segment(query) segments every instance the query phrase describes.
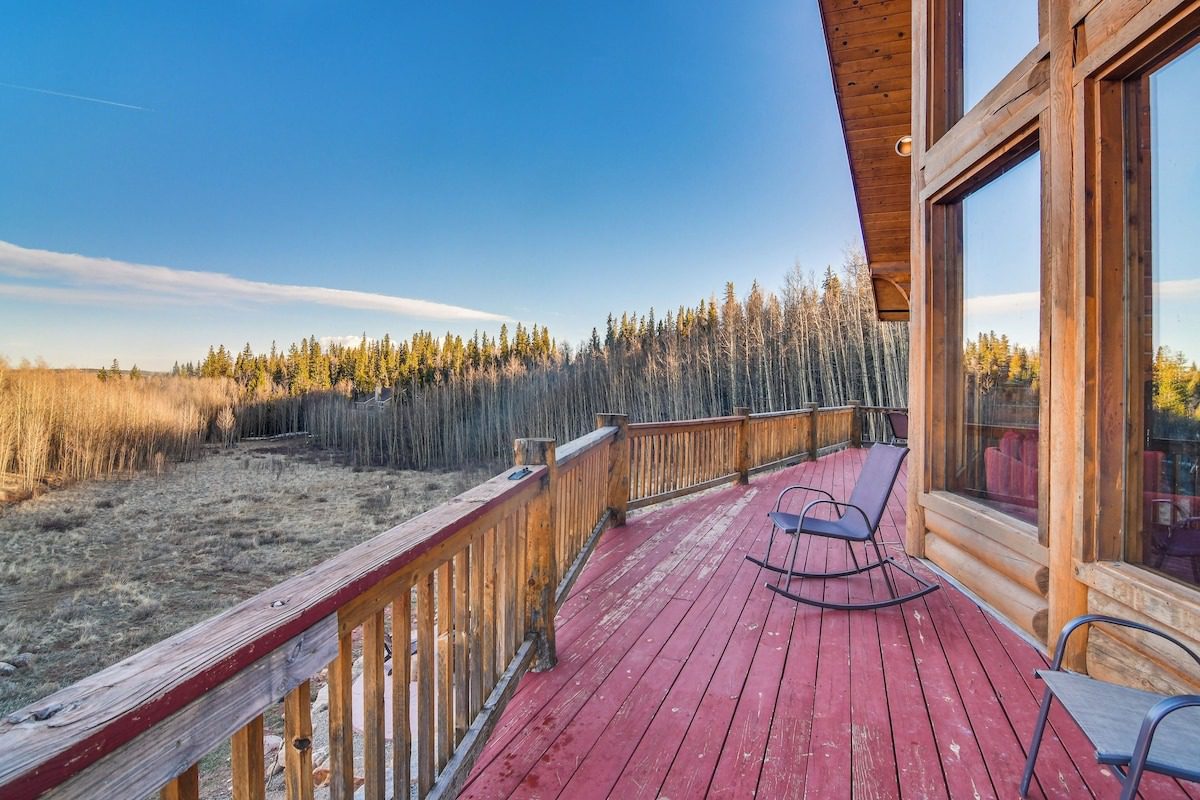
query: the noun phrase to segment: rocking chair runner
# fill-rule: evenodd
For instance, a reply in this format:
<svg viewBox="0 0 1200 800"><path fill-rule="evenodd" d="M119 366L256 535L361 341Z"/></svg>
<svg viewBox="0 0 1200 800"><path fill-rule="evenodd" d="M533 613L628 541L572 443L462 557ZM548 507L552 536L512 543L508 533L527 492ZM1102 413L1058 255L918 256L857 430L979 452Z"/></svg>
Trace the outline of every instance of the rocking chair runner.
<svg viewBox="0 0 1200 800"><path fill-rule="evenodd" d="M871 448L848 502L838 502L827 491L799 485L786 487L781 493L773 511L767 513L773 524L765 558L760 560L747 554L746 559L762 568L779 574L780 578L823 579L848 577L882 567L890 598L859 603L836 603L798 595L777 584L765 584L768 589L798 602L823 608L846 610L881 608L899 604L932 592L940 586L920 577L890 556L884 556L876 535L888 499L908 450L904 447L876 444ZM854 568L833 572L806 572L795 569L801 533L845 541ZM799 515L783 512L781 508L784 497L798 488L824 495L826 499L817 499L806 504ZM790 547L790 566L771 564L770 557L777 530L795 536ZM901 595L898 591L889 566L912 578L919 585L916 590ZM876 560L860 566L852 546L855 542L870 545ZM813 510L830 506L837 510L837 519L823 519L813 516Z"/></svg>

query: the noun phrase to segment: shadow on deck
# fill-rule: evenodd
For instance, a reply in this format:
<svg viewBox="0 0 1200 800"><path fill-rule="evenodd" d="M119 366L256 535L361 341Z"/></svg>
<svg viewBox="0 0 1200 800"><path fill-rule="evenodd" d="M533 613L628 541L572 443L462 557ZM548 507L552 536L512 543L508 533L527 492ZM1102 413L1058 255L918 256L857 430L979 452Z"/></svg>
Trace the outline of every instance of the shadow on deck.
<svg viewBox="0 0 1200 800"><path fill-rule="evenodd" d="M742 558L765 547L770 528L766 515L783 486L800 482L847 496L865 457L865 450L848 450L756 479L751 486L727 488L631 517L628 526L607 531L557 619L558 666L548 672L525 675L460 795L480 799L513 796L550 798L841 797L920 798L1015 797L1042 689L1032 672L1045 664L1036 650L951 586L901 606L874 611L826 611L796 604L762 588L769 576ZM1058 713L1043 745L1031 797L1115 796L1116 784L1072 723ZM804 588L841 601L883 596L879 577L859 576ZM881 524L882 537L901 560L905 510L903 473ZM847 558L842 544L815 539L801 556L811 569L832 568ZM1156 776L1142 787L1146 797L1187 797L1177 783Z"/></svg>

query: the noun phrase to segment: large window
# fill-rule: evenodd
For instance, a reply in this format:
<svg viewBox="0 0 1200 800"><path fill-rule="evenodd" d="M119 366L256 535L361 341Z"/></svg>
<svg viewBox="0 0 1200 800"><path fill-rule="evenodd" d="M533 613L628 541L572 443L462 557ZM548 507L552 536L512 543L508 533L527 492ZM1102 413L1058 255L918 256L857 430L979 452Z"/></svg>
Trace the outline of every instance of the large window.
<svg viewBox="0 0 1200 800"><path fill-rule="evenodd" d="M1017 0L1010 2L999 2L995 0L962 0L963 22L963 41L962 76L963 110L968 110L977 104L1039 41L1037 0Z"/></svg>
<svg viewBox="0 0 1200 800"><path fill-rule="evenodd" d="M929 125L930 143L935 142L994 88L1036 47L1039 41L1039 1L1032 0L932 0L930 25L930 73L932 78Z"/></svg>
<svg viewBox="0 0 1200 800"><path fill-rule="evenodd" d="M1036 152L962 199L955 215L961 224L961 250L956 259L960 272L961 325L958 331L960 352L957 381L952 374L951 414L959 428L948 488L972 497L1004 513L1036 525L1038 502L1041 264L1041 162Z"/></svg>
<svg viewBox="0 0 1200 800"><path fill-rule="evenodd" d="M1131 444L1131 517L1127 526L1126 558L1187 582L1200 585L1200 370L1200 154L1195 143L1200 125L1200 46L1193 46L1150 71L1125 82L1126 157L1129 179L1126 191L1129 232L1126 244L1129 273L1130 415L1137 438Z"/></svg>

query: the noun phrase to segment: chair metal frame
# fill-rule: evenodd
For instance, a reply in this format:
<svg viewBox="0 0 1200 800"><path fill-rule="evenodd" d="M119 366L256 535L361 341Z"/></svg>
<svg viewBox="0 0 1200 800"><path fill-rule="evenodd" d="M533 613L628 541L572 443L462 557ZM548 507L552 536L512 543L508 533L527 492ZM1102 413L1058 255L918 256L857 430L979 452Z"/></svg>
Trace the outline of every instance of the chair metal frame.
<svg viewBox="0 0 1200 800"><path fill-rule="evenodd" d="M765 557L761 559L746 554L747 561L779 575L774 584L764 584L768 589L797 602L830 610L867 610L887 607L918 598L938 589L940 585L924 579L883 551L877 538L878 526L872 524L866 512L857 505L836 500L828 491L803 485L793 485L785 488L778 497L773 511L767 514L773 520ZM781 584L784 579L825 579L849 577L879 568L884 568L883 573L890 598L859 603L841 603L805 597L787 590ZM837 539L846 543L853 568L827 572L809 572L796 569L801 534ZM811 518L811 511L823 507L834 507L839 519L852 511L860 516L869 535L863 539L845 538L818 530L805 530L805 521ZM774 515L781 511L783 501L787 493L799 490L825 495L823 499L812 500L805 504L794 529L782 528ZM788 566L772 564L770 558L777 532L781 531L794 537L784 558ZM889 566L899 570L917 582L919 589L905 594L898 593L894 578L888 570ZM861 541L865 547L869 541L875 556L874 562L865 559L861 566L852 546L852 541ZM890 493L896 478L894 474L885 492Z"/></svg>
<svg viewBox="0 0 1200 800"><path fill-rule="evenodd" d="M1164 697L1148 710L1141 724L1129 765L1111 764L1122 785L1121 800L1133 800L1137 793L1141 778L1145 772L1154 734L1159 724L1170 714L1182 708L1200 706L1200 695L1178 695ZM1174 637L1151 626L1129 620L1102 614L1087 614L1067 622L1059 636L1051 671L1064 671L1062 665L1066 643L1073 632L1082 627L1101 623L1134 629L1163 638L1179 647L1200 665L1200 655ZM1020 786L1020 797L1026 798L1054 694L1049 685L1045 690Z"/></svg>

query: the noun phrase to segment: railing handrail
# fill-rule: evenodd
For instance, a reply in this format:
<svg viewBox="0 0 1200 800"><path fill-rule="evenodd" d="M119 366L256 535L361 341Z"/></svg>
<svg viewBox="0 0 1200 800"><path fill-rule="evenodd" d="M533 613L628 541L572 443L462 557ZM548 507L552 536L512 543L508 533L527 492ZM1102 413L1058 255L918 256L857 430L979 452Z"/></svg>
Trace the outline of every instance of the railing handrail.
<svg viewBox="0 0 1200 800"><path fill-rule="evenodd" d="M759 412L750 414L750 419L755 420L777 418L790 416L809 415L815 411L819 411L823 409L809 407L769 412Z"/></svg>
<svg viewBox="0 0 1200 800"><path fill-rule="evenodd" d="M728 426L739 424L744 417L738 416L721 416L715 417L655 422L629 423L630 434L645 435L651 435L661 432L677 432L694 429L699 429Z"/></svg>
<svg viewBox="0 0 1200 800"><path fill-rule="evenodd" d="M615 438L618 432L617 427L609 426L598 429L579 437L556 449L556 464L560 471L567 468L578 459L590 451Z"/></svg>
<svg viewBox="0 0 1200 800"><path fill-rule="evenodd" d="M332 614L398 572L416 570L422 561L436 558L457 533L539 492L546 467L531 467L525 476L510 481L511 468L466 492L182 632L160 642L8 716L0 725L0 795L34 796L57 785L128 742Z"/></svg>

